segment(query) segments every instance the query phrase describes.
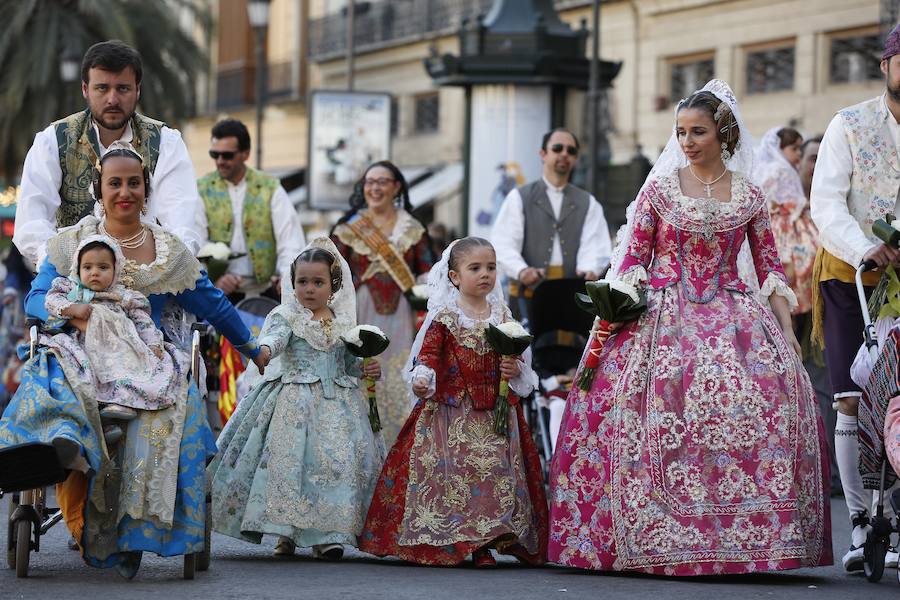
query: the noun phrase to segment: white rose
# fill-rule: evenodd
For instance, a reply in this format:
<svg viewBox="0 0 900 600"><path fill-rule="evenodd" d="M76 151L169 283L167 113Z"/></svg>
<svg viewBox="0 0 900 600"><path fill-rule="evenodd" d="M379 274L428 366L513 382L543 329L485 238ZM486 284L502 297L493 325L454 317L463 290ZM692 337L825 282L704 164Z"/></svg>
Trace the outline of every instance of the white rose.
<svg viewBox="0 0 900 600"><path fill-rule="evenodd" d="M619 280L602 280L601 282L608 284L610 288L619 292L627 295L636 303L640 302L640 298L637 289L631 285Z"/></svg>
<svg viewBox="0 0 900 600"><path fill-rule="evenodd" d="M890 226L894 229L900 231L900 219L894 219L889 222Z"/></svg>
<svg viewBox="0 0 900 600"><path fill-rule="evenodd" d="M231 253L230 248L222 242L216 242L214 243L208 243L197 253L197 258L201 259L206 258L212 258L216 260L224 261L228 260Z"/></svg>
<svg viewBox="0 0 900 600"><path fill-rule="evenodd" d="M411 294L418 298L427 299L429 296L428 289L427 285L421 284L416 284L411 289Z"/></svg>
<svg viewBox="0 0 900 600"><path fill-rule="evenodd" d="M519 338L529 336L530 334L518 321L508 321L497 326L498 329L508 337L513 338Z"/></svg>

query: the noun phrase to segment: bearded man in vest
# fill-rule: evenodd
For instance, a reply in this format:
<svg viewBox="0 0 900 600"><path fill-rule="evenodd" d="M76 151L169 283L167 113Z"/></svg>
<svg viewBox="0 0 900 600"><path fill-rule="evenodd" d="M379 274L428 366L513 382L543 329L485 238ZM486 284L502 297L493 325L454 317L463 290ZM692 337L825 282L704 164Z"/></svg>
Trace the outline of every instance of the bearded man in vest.
<svg viewBox="0 0 900 600"><path fill-rule="evenodd" d="M540 154L543 166L541 179L528 183L509 192L499 210L492 230L491 241L495 248L499 270L510 279L510 306L517 319L523 319L520 297L529 298L534 287L544 279L583 277L589 280L597 279L609 265L611 253L610 235L602 207L590 193L569 183L570 176L577 163L579 144L575 135L566 129L556 128L543 136Z"/></svg>
<svg viewBox="0 0 900 600"><path fill-rule="evenodd" d="M196 253L205 234L197 220L202 214L193 167L180 133L161 122L135 112L142 78L142 62L138 52L123 42L112 40L95 44L88 49L82 61L82 93L88 105L86 109L55 122L37 134L25 160L21 181L13 241L23 255L38 268L45 258L47 241L61 228L72 225L94 210L95 201L90 191L95 165L113 141L129 142L141 156L150 174L150 188L154 191L147 205L147 219L158 222L179 237Z"/></svg>
<svg viewBox="0 0 900 600"><path fill-rule="evenodd" d="M306 245L298 215L278 179L245 165L250 155L250 137L246 126L238 120L227 119L217 122L212 129L210 156L215 162L216 170L199 179L198 186L205 209L209 241L226 243L233 253L243 255L230 261L228 270L213 283L234 302L248 296L267 295L280 301L279 283L281 276L290 276L290 265Z"/></svg>
<svg viewBox="0 0 900 600"><path fill-rule="evenodd" d="M869 291L876 285L884 267L900 264L900 251L882 243L872 232L872 223L887 214L900 215L897 204L900 179L900 30L900 25L888 35L880 68L885 76L886 92L880 96L839 111L829 125L820 145L811 187L811 215L819 231L821 245L813 272L814 284L813 341L824 341L825 358L838 411L835 429L835 453L843 490L853 527L850 550L842 557L846 571L863 570L863 550L873 495L865 489L858 469L860 449L858 441L857 409L862 390L850 377L850 367L862 340L863 320L854 283L855 268L865 260L874 260L880 270L864 274L863 281ZM896 564L897 556L892 550L885 562Z"/></svg>

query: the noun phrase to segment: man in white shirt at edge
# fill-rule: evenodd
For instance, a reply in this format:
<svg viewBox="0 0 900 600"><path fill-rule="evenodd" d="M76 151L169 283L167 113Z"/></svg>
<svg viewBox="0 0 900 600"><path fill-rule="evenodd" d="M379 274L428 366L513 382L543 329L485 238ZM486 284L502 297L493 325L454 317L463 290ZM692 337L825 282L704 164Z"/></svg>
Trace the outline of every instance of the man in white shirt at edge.
<svg viewBox="0 0 900 600"><path fill-rule="evenodd" d="M826 362L829 372L833 397L838 411L835 428L835 454L843 490L853 526L850 549L843 557L842 564L847 571L863 570L863 548L869 527L867 511L871 510L872 494L865 490L858 468L859 452L857 412L861 390L850 377L850 366L862 340L863 319L854 284L854 269L865 260L871 259L881 268L900 262L900 251L882 243L871 231L872 222L890 213L897 215L897 199L900 186L900 160L897 152L900 140L900 31L900 25L888 35L881 64L887 89L883 95L839 111L828 126L820 146L811 188L811 215L819 231L821 245L814 270L819 301L814 303L814 340L824 340ZM863 280L869 291L878 281L881 272L865 273ZM886 562L896 564L896 552L890 552Z"/></svg>
<svg viewBox="0 0 900 600"><path fill-rule="evenodd" d="M491 235L491 241L496 251L499 270L510 279L510 307L517 319L523 319L521 303L524 296L526 307L534 289L544 279L582 277L588 280L596 280L609 265L612 250L608 226L602 207L590 193L571 184L569 180L578 158L579 142L573 133L563 128L555 128L543 136L540 152L543 167L542 178L510 191L496 216ZM558 432L564 401L549 402L551 415L550 428L553 443ZM570 383L572 378L558 374L541 381L544 392L552 392L562 383Z"/></svg>
<svg viewBox="0 0 900 600"><path fill-rule="evenodd" d="M179 237L196 253L205 235L196 223L201 211L194 170L180 132L134 111L141 95L142 63L138 52L121 41L112 40L92 45L85 54L82 64L82 93L88 105L87 109L55 122L37 134L25 160L20 187L13 241L23 255L39 269L45 257L47 242L60 228L74 224L93 210L94 201L89 191L94 165L114 141L130 142L142 157L150 172L152 195L148 203L148 220L155 221Z"/></svg>
<svg viewBox="0 0 900 600"><path fill-rule="evenodd" d="M199 179L198 186L205 210L204 223L207 227L209 241L226 243L233 253L245 255L231 260L227 271L213 283L234 302L248 296L266 295L280 301L280 277L290 277L290 265L306 245L298 215L278 179L245 165L250 155L251 142L249 132L243 123L234 119L225 119L215 124L211 133L210 157L215 161L216 170Z"/></svg>

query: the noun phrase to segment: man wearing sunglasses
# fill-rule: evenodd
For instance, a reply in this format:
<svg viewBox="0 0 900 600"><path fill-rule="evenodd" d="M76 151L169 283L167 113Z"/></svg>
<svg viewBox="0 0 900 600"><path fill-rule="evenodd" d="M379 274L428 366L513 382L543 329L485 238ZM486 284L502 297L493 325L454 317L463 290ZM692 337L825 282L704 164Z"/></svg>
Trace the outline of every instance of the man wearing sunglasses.
<svg viewBox="0 0 900 600"><path fill-rule="evenodd" d="M37 134L25 160L21 181L13 241L24 257L39 267L46 254L46 244L59 228L72 225L93 211L95 202L90 190L95 165L113 141L129 142L141 156L150 173L150 187L153 192L147 204L149 220L157 221L178 236L196 253L205 234L195 221L202 211L197 192L194 169L180 133L161 122L139 114L136 109L140 96L142 76L142 59L135 49L116 39L92 45L84 55L81 70L83 96L87 105L85 109L53 123Z"/></svg>
<svg viewBox="0 0 900 600"><path fill-rule="evenodd" d="M247 296L267 295L280 301L279 283L281 274L289 273L291 263L306 245L298 215L278 179L248 166L251 144L249 132L243 123L233 118L217 122L212 129L209 155L214 161L216 170L199 179L198 186L205 210L204 225L207 229L209 242L224 242L237 257L230 260L228 270L214 282L234 303Z"/></svg>
<svg viewBox="0 0 900 600"><path fill-rule="evenodd" d="M511 191L504 200L494 223L491 240L496 250L499 268L510 280L511 306L514 312L520 312L517 297L529 298L534 287L544 279L582 277L589 280L597 279L610 263L611 245L608 227L601 206L589 192L571 184L569 180L578 158L579 144L574 134L564 128L557 128L544 135L540 152L543 167L541 178Z"/></svg>

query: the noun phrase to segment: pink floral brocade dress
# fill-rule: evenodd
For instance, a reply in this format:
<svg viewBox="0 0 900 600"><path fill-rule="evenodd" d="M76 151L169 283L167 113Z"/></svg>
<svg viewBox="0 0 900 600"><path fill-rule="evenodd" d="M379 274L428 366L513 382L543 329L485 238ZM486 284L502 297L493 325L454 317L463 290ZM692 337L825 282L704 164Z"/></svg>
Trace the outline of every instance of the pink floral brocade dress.
<svg viewBox="0 0 900 600"><path fill-rule="evenodd" d="M606 342L591 390L570 392L551 468L549 561L572 567L600 570L627 570L677 576L754 572L832 564L827 457L816 398L800 360L787 343L773 314L759 299L774 292L793 301L773 239L765 198L745 177L733 173L731 202L683 196L676 172L649 182L637 202L634 231L618 278L645 286L649 309L637 320L626 324ZM746 238L761 290L758 297L739 277L737 255Z"/></svg>

